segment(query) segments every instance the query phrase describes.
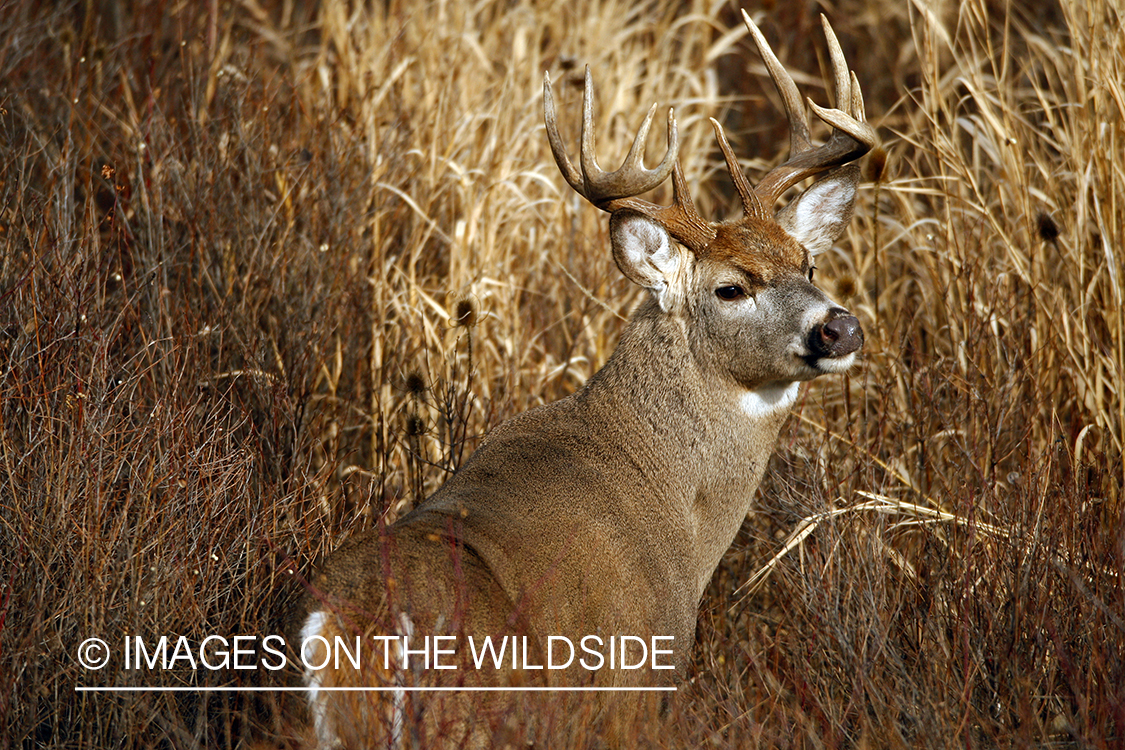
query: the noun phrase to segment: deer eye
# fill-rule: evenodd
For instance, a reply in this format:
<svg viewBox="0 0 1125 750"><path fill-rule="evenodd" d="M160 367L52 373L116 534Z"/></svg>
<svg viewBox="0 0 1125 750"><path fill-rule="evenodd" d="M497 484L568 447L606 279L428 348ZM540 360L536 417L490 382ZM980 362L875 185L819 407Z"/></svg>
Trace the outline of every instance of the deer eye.
<svg viewBox="0 0 1125 750"><path fill-rule="evenodd" d="M746 294L742 287L735 285L730 285L726 286L720 287L715 290L716 296L725 301L733 301L742 298Z"/></svg>
<svg viewBox="0 0 1125 750"><path fill-rule="evenodd" d="M810 266L808 272L808 278L810 282L812 282L816 268L815 266Z"/></svg>

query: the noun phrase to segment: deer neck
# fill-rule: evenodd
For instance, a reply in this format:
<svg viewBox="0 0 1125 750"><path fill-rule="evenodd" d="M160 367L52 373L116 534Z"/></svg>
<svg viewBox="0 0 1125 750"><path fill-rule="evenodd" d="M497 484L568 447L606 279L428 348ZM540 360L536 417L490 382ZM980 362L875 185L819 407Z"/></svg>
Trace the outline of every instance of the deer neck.
<svg viewBox="0 0 1125 750"><path fill-rule="evenodd" d="M673 547L694 558L690 563L700 594L753 504L755 493L797 390L797 383L769 384L750 391L710 373L694 354L683 322L662 313L651 298L638 308L612 357L576 396L580 408L587 410L586 420L604 430L605 439L626 452L644 477L643 502L658 505L645 513L662 515L672 533L687 535L686 543Z"/></svg>

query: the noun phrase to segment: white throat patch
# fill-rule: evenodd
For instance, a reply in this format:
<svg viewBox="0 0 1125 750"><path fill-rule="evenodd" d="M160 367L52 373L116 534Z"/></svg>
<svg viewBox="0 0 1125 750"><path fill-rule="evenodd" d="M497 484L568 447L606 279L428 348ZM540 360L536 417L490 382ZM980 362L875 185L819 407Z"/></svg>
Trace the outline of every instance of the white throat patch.
<svg viewBox="0 0 1125 750"><path fill-rule="evenodd" d="M772 384L753 390L745 392L740 398L740 407L745 414L752 418L764 418L774 415L780 411L788 410L796 401L799 391L800 383L795 381L787 384Z"/></svg>

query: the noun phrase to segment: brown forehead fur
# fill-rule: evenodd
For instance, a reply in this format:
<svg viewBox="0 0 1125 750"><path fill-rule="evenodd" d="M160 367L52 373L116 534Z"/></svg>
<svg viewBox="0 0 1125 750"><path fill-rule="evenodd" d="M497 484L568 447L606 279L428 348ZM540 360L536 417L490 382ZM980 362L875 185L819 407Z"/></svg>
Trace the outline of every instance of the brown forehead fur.
<svg viewBox="0 0 1125 750"><path fill-rule="evenodd" d="M768 281L780 274L792 272L803 268L807 257L806 250L776 222L747 216L732 222L717 224L715 239L698 253L698 257L721 263L728 263L763 281Z"/></svg>

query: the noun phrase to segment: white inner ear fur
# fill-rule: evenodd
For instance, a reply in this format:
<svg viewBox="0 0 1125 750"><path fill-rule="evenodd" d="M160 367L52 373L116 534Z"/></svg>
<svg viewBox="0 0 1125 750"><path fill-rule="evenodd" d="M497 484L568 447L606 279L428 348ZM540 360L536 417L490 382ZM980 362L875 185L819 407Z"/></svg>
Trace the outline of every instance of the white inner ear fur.
<svg viewBox="0 0 1125 750"><path fill-rule="evenodd" d="M852 216L856 191L855 186L858 169L852 171L846 167L815 183L778 213L777 220L785 230L799 242L814 256L829 249L843 233Z"/></svg>
<svg viewBox="0 0 1125 750"><path fill-rule="evenodd" d="M686 261L684 253L670 238L666 231L654 221L638 214L616 214L611 217L610 234L614 258L621 271L633 282L650 290L665 311L670 309L674 292L678 286L675 282Z"/></svg>

